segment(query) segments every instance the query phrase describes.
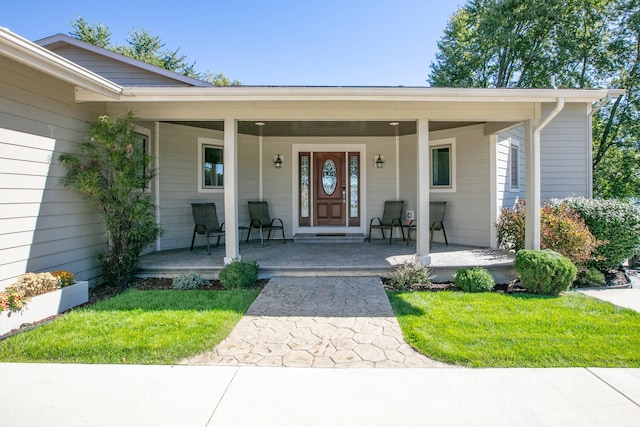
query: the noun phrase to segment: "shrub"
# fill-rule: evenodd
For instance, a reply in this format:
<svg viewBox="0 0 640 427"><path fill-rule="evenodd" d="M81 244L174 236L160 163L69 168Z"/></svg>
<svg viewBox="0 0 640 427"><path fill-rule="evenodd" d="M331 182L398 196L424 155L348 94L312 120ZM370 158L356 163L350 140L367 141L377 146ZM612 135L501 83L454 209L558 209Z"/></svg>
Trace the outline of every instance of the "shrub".
<svg viewBox="0 0 640 427"><path fill-rule="evenodd" d="M173 279L172 285L174 289L183 290L187 290L196 289L205 285L206 284L206 280L200 276L192 272L191 271L188 275L182 274L177 277Z"/></svg>
<svg viewBox="0 0 640 427"><path fill-rule="evenodd" d="M564 203L553 204L545 204L541 211L541 249L550 249L570 259L574 264L582 269L591 261L593 255L597 248L598 244L597 240L589 230L584 221L577 212Z"/></svg>
<svg viewBox="0 0 640 427"><path fill-rule="evenodd" d="M508 208L502 208L500 214L496 227L498 236L498 244L501 249L518 251L524 249L525 241L525 203L519 198L512 209Z"/></svg>
<svg viewBox="0 0 640 427"><path fill-rule="evenodd" d="M560 201L556 201L552 204L545 203L541 209L540 221L541 225L541 249L550 249L561 254L583 269L592 259L599 243L578 213L569 206ZM512 209L506 208L502 209L500 217L496 226L498 233L498 246L507 250L511 249L517 251L524 249L525 233L525 217L526 211L524 201L518 200Z"/></svg>
<svg viewBox="0 0 640 427"><path fill-rule="evenodd" d="M233 289L248 288L254 285L258 278L258 264L254 261L248 262L235 259L230 263L228 264L220 271L219 278L223 286L228 289Z"/></svg>
<svg viewBox="0 0 640 427"><path fill-rule="evenodd" d="M597 269L592 267L591 269L580 271L578 274L576 282L577 286L582 287L594 287L601 286L605 285L606 281L605 275Z"/></svg>
<svg viewBox="0 0 640 427"><path fill-rule="evenodd" d="M390 279L389 284L393 290L406 290L410 289L412 285L419 284L427 284L431 283L430 271L428 266L418 261L411 263L404 263L395 268Z"/></svg>
<svg viewBox="0 0 640 427"><path fill-rule="evenodd" d="M547 249L542 251L530 250L522 250L517 253L514 264L514 268L520 275L521 282L528 291L541 294L556 295L568 289L575 280L577 275L577 269L573 263L567 258L556 252Z"/></svg>
<svg viewBox="0 0 640 427"><path fill-rule="evenodd" d="M23 291L26 298L29 298L44 294L60 288L61 287L59 279L51 273L45 272L40 273L27 273L19 277L16 283L9 286L7 290L11 288L18 290Z"/></svg>
<svg viewBox="0 0 640 427"><path fill-rule="evenodd" d="M602 271L607 271L617 267L621 262L635 254L640 250L640 212L637 206L631 203L615 200L611 200L576 198L564 199L564 202L578 213L596 239L602 242L595 251L593 259L588 265Z"/></svg>
<svg viewBox="0 0 640 427"><path fill-rule="evenodd" d="M475 267L473 268L467 268L459 269L454 276L454 284L460 289L467 292L488 292L493 290L495 283L493 276L484 268L480 267Z"/></svg>

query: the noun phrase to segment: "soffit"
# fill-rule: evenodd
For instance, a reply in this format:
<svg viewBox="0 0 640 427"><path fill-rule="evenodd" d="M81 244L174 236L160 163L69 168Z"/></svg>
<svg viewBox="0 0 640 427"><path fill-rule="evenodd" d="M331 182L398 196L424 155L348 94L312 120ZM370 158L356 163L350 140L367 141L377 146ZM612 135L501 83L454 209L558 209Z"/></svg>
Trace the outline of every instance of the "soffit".
<svg viewBox="0 0 640 427"><path fill-rule="evenodd" d="M257 126L255 122L241 121L237 124L239 134L259 135L261 127L263 136L268 137L365 137L396 136L396 126L392 126L386 121L265 121L263 126ZM429 130L434 131L450 129L479 124L484 122L434 121L429 121ZM224 127L222 121L169 121L168 123L222 131ZM416 134L416 121L400 121L397 127L399 136Z"/></svg>

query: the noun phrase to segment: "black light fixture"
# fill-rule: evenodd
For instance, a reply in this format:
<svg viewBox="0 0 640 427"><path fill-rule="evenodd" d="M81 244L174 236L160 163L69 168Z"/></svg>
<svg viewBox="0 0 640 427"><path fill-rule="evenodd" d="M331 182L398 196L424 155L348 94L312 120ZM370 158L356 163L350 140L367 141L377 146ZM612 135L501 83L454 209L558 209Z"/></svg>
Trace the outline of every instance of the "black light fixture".
<svg viewBox="0 0 640 427"><path fill-rule="evenodd" d="M274 162L275 168L280 169L281 169L283 165L283 160L279 153L275 158Z"/></svg>
<svg viewBox="0 0 640 427"><path fill-rule="evenodd" d="M379 155L378 153L377 158L375 161L376 168L382 168L384 164L384 161L380 153Z"/></svg>

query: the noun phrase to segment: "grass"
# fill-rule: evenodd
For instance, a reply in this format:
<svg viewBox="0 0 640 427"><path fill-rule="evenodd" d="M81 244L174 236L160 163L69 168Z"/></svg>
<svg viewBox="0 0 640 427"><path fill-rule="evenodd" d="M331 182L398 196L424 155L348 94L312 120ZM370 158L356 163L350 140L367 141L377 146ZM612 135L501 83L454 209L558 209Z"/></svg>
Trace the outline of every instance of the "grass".
<svg viewBox="0 0 640 427"><path fill-rule="evenodd" d="M491 293L474 294L459 292L387 292L407 342L419 351L429 357L453 364L475 367L640 367L640 313L599 301L577 293L570 293L560 297Z"/></svg>
<svg viewBox="0 0 640 427"><path fill-rule="evenodd" d="M258 294L260 290L204 291L182 291L176 290L148 291L130 290L124 293L81 309L73 311L50 323L26 332L15 335L0 342L0 361L7 362L131 363L140 364L172 364L183 358L211 349L229 334Z"/></svg>

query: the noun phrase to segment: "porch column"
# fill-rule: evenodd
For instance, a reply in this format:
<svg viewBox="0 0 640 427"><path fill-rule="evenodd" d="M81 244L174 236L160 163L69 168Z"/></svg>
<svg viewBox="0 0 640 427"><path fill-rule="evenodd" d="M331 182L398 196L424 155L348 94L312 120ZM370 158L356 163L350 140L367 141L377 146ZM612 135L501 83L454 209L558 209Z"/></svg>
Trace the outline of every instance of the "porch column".
<svg viewBox="0 0 640 427"><path fill-rule="evenodd" d="M525 248L529 249L540 250L540 206L541 202L540 195L540 132L533 132L537 122L528 119L525 123L526 168L526 196L525 200L526 204L525 231Z"/></svg>
<svg viewBox="0 0 640 427"><path fill-rule="evenodd" d="M238 214L238 197L237 193L238 187L237 160L237 120L227 117L224 121L224 199L225 221L225 254L224 263L228 264L234 259L240 260L239 245Z"/></svg>
<svg viewBox="0 0 640 427"><path fill-rule="evenodd" d="M417 124L417 207L416 252L415 259L425 264L430 264L431 262L429 243L429 230L430 220L429 216L430 186L430 170L429 125L428 119L418 119Z"/></svg>

